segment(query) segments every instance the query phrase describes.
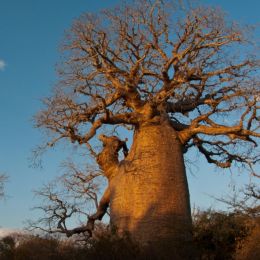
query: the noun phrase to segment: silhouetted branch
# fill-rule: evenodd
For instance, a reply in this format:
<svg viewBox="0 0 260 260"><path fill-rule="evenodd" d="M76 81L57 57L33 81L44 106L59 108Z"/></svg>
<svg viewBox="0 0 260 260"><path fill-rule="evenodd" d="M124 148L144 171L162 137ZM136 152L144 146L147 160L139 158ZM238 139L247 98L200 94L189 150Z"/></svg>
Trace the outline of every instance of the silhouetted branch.
<svg viewBox="0 0 260 260"><path fill-rule="evenodd" d="M3 174L0 174L0 198L4 197L5 194L4 189L5 182L6 182L8 178L7 175Z"/></svg>
<svg viewBox="0 0 260 260"><path fill-rule="evenodd" d="M224 198L216 199L219 201L226 204L232 209L236 212L240 212L240 213L248 215L255 218L260 216L260 190L259 188L256 184L252 183L250 184L245 186L245 188L243 189L238 193L233 194L232 196L228 196Z"/></svg>

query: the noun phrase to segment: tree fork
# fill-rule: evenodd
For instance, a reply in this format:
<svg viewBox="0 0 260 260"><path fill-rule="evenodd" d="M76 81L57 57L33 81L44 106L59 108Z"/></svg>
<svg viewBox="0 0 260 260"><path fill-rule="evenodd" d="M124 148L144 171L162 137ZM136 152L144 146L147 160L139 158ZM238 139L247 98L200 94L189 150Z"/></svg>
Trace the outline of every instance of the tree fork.
<svg viewBox="0 0 260 260"><path fill-rule="evenodd" d="M128 154L128 149L125 141L120 140L117 136L113 136L99 135L99 139L103 144L103 150L99 153L97 157L97 161L100 167L103 171L108 180L108 186L105 191L99 203L96 213L92 215L88 218L88 221L86 227L91 237L94 229L94 225L96 220L101 220L107 211L110 201L110 182L111 178L115 175L118 169L119 163L118 157L118 153L122 148L125 158Z"/></svg>

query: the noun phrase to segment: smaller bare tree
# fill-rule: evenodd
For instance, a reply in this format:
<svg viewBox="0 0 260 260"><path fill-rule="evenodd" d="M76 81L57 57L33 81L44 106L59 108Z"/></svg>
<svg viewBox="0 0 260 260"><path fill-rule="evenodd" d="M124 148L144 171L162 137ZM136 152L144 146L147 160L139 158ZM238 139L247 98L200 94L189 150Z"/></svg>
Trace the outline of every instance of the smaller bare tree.
<svg viewBox="0 0 260 260"><path fill-rule="evenodd" d="M38 230L52 234L62 233L69 237L75 234L79 234L79 241L84 240L85 241L92 236L92 231L94 228L94 222L91 217L90 212L96 209L98 211L99 204L98 203L100 195L100 189L103 183L100 179L102 173L93 166L88 165L81 169L72 162L67 162L62 165L66 171L63 175L50 183L43 186L42 189L35 191L35 195L41 199L42 201L41 205L33 208L42 212L43 217L33 221L31 220L28 221L28 229L33 230ZM79 227L73 228L74 229L69 228L70 224L74 220L79 222ZM82 217L90 219L84 226L82 219Z"/></svg>

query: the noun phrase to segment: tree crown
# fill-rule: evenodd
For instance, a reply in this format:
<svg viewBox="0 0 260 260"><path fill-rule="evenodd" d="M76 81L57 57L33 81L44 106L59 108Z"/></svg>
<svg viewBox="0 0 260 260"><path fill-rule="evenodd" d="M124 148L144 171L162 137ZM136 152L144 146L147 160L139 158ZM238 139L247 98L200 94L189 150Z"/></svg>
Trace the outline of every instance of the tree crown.
<svg viewBox="0 0 260 260"><path fill-rule="evenodd" d="M97 15L85 14L74 22L64 44L64 60L59 70L61 80L55 91L53 96L44 100L45 108L36 116L36 125L47 129L57 136L48 144L52 145L64 137L80 144L85 144L94 152L88 141L105 125L115 125L139 127L150 122L159 122L164 118L170 121L185 149L196 147L206 157L207 161L223 168L230 167L233 162L245 164L251 167L260 160L256 147L260 133L260 111L259 61L255 54L250 52L250 42L241 28L234 23L226 21L224 14L216 8L198 7L186 11L167 2L142 0L134 2L132 6L128 5L105 11Z"/></svg>

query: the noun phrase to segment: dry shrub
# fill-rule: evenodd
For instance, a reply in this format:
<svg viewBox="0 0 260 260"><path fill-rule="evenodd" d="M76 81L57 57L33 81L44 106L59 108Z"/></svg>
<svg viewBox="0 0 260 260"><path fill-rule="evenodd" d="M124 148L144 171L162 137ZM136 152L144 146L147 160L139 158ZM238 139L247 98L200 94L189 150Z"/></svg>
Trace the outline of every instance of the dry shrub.
<svg viewBox="0 0 260 260"><path fill-rule="evenodd" d="M220 212L216 212L209 210L204 212L198 212L194 218L194 242L196 246L199 259L212 259L216 260L231 259L235 259L235 255L237 248L241 247L245 240L251 232L252 227L247 217L240 214L228 213Z"/></svg>
<svg viewBox="0 0 260 260"><path fill-rule="evenodd" d="M163 242L147 246L142 248L126 234L124 237L120 237L114 232L110 232L106 229L100 229L93 239L84 244L79 245L73 241L64 241L48 237L45 238L32 236L15 245L15 241L8 237L0 240L0 259L3 260L53 260L78 260L93 259L97 260L146 259L161 260L165 259L194 259L209 260L236 259L240 260L249 259L260 259L260 245L259 241L260 231L260 222L255 224L254 228L252 229L253 220L240 214L235 214L210 211L198 212L194 218L193 245L187 244L188 245L180 244L181 250L171 247L171 243L168 245ZM190 252L190 257L187 258L187 252L188 248L192 248L195 244L196 250ZM186 257L176 255L175 251L184 252Z"/></svg>
<svg viewBox="0 0 260 260"><path fill-rule="evenodd" d="M0 259L3 260L13 259L14 255L15 241L11 236L6 236L0 240Z"/></svg>
<svg viewBox="0 0 260 260"><path fill-rule="evenodd" d="M249 260L247 259L254 260L259 260L260 258L260 218L253 220L253 225L254 225L251 233L243 242L242 246L239 248L238 249L236 253L236 259L239 260Z"/></svg>

